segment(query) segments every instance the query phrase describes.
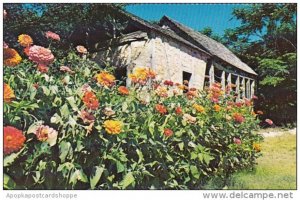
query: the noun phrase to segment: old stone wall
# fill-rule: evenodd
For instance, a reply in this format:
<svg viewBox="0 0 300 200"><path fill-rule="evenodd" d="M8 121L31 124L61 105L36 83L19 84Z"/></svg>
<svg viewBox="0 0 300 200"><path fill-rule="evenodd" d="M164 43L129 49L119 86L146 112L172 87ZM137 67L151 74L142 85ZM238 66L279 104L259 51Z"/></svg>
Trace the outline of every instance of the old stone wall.
<svg viewBox="0 0 300 200"><path fill-rule="evenodd" d="M192 73L189 86L203 89L207 59L207 57L203 53L189 47L174 40L155 33L152 37L142 41L133 41L127 44L114 48L110 54L107 52L101 52L96 59L100 59L110 61L116 66L128 67L129 73L136 67L149 67L155 70L158 74L157 79L162 80L171 80L174 82L183 83L183 72Z"/></svg>

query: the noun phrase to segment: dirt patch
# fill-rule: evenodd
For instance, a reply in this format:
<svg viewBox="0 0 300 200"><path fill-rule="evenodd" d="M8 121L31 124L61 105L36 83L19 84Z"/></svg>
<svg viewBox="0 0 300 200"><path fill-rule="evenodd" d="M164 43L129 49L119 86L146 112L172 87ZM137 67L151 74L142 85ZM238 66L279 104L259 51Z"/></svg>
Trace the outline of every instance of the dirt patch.
<svg viewBox="0 0 300 200"><path fill-rule="evenodd" d="M292 129L279 129L275 128L273 129L266 129L259 131L259 134L263 135L265 137L275 137L280 136L286 134L290 134L295 135L296 133L296 128Z"/></svg>

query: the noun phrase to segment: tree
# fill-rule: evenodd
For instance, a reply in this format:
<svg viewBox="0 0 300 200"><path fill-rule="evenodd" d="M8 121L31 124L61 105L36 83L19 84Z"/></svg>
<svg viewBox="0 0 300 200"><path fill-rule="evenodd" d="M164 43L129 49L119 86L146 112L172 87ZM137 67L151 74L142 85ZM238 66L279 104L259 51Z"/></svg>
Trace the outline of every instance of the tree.
<svg viewBox="0 0 300 200"><path fill-rule="evenodd" d="M296 122L296 62L297 58L296 54L297 46L296 17L297 4L253 4L247 7L234 9L233 14L236 19L241 21L241 26L234 29L229 29L225 31L224 38L224 44L230 47L241 59L258 72L258 94L260 98L256 105L257 109L263 110L266 117L272 118L277 124L284 123L291 123Z"/></svg>

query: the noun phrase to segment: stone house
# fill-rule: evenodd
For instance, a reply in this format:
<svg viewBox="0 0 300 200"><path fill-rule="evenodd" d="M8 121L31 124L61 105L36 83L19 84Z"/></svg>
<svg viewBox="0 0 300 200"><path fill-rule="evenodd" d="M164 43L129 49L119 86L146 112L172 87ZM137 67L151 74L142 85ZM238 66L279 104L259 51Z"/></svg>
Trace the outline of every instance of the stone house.
<svg viewBox="0 0 300 200"><path fill-rule="evenodd" d="M102 49L97 55L95 60L109 62L118 67L116 75L118 79L125 78L131 73L135 67L150 67L158 73L157 79L162 80L171 80L182 84L184 80L189 80L189 87L202 88L210 85L215 82L220 82L225 90L226 85L232 83L236 85L235 90L238 92L239 98L252 98L255 88L255 80L257 75L248 65L244 63L226 47L220 43L204 35L165 16L160 20L159 24L153 24L122 10L118 10L119 14L128 20L127 33L108 41L110 49ZM130 81L127 77L126 84L130 86Z"/></svg>

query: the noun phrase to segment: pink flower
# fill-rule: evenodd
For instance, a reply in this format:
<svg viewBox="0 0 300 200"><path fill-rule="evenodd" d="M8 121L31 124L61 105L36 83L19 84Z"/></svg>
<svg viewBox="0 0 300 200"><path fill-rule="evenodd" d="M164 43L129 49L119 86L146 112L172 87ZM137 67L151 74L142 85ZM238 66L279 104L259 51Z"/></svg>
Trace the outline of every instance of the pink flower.
<svg viewBox="0 0 300 200"><path fill-rule="evenodd" d="M258 97L254 95L252 96L252 100L258 100Z"/></svg>
<svg viewBox="0 0 300 200"><path fill-rule="evenodd" d="M95 120L95 119L94 115L84 110L83 110L79 112L79 117L82 119L85 124L89 124L94 122Z"/></svg>
<svg viewBox="0 0 300 200"><path fill-rule="evenodd" d="M3 18L5 19L7 16L7 11L5 10L3 10Z"/></svg>
<svg viewBox="0 0 300 200"><path fill-rule="evenodd" d="M82 54L87 54L88 53L87 49L83 46L82 45L78 45L76 48L77 51Z"/></svg>
<svg viewBox="0 0 300 200"><path fill-rule="evenodd" d="M274 124L272 120L270 119L265 119L265 122L269 124L270 126Z"/></svg>
<svg viewBox="0 0 300 200"><path fill-rule="evenodd" d="M90 91L92 91L92 89L89 84L85 83L81 88L81 91L84 93Z"/></svg>
<svg viewBox="0 0 300 200"><path fill-rule="evenodd" d="M60 69L60 71L67 72L71 74L76 73L68 67L66 66L61 66Z"/></svg>
<svg viewBox="0 0 300 200"><path fill-rule="evenodd" d="M39 63L37 64L47 65L51 64L54 60L54 56L51 51L51 50L48 49L40 46L35 45L31 47L30 46L29 53L29 59L33 61L34 62Z"/></svg>
<svg viewBox="0 0 300 200"><path fill-rule="evenodd" d="M60 41L60 36L57 34L53 32L49 31L47 31L46 33L45 31L45 35L48 39L49 38L53 40Z"/></svg>
<svg viewBox="0 0 300 200"><path fill-rule="evenodd" d="M242 143L240 139L238 138L234 138L233 140L235 144L241 145L240 144Z"/></svg>
<svg viewBox="0 0 300 200"><path fill-rule="evenodd" d="M58 132L52 128L48 127L50 126L41 125L36 129L35 134L36 136L39 141L44 141L48 142L50 146L52 146L56 144L56 143Z"/></svg>
<svg viewBox="0 0 300 200"><path fill-rule="evenodd" d="M3 41L3 48L9 48L9 47L7 43Z"/></svg>

